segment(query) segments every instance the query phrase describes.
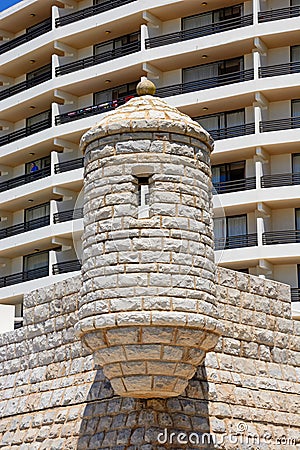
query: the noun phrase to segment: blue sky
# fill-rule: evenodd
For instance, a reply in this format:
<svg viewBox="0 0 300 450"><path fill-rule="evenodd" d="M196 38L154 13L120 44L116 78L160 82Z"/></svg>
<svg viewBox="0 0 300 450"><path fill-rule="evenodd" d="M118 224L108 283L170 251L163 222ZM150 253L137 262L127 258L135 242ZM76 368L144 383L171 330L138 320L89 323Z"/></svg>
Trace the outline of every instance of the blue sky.
<svg viewBox="0 0 300 450"><path fill-rule="evenodd" d="M0 0L0 11L2 11L15 4L20 2L22 0Z"/></svg>

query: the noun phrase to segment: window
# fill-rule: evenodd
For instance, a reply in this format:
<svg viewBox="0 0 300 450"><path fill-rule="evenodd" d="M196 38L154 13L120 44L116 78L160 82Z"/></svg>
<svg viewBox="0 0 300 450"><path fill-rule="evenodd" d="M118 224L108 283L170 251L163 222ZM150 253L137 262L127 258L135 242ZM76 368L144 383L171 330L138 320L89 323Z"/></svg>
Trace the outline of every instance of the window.
<svg viewBox="0 0 300 450"><path fill-rule="evenodd" d="M185 83L200 80L204 80L208 78L216 77L222 75L242 71L244 66L243 57L240 57L227 60L214 62L214 63L205 64L189 68L183 69L183 83Z"/></svg>
<svg viewBox="0 0 300 450"><path fill-rule="evenodd" d="M25 209L24 212L24 221L25 223L29 223L34 220L42 218L49 216L50 212L50 202L46 203L29 208Z"/></svg>
<svg viewBox="0 0 300 450"><path fill-rule="evenodd" d="M42 273L46 267L48 271L49 261L49 251L43 251L36 253L27 255L23 257L23 268L24 272L33 271L36 269L41 269Z"/></svg>
<svg viewBox="0 0 300 450"><path fill-rule="evenodd" d="M149 184L149 179L145 177L140 177L142 178L138 178L138 218L148 218L149 216L149 199L150 195Z"/></svg>
<svg viewBox="0 0 300 450"><path fill-rule="evenodd" d="M300 62L300 45L296 45L298 46L293 46L290 51L291 53L290 58L291 62ZM299 3L300 5L300 0Z"/></svg>
<svg viewBox="0 0 300 450"><path fill-rule="evenodd" d="M49 156L32 161L25 164L25 174L28 174L32 172L32 164L33 164L40 170L44 169L50 166L51 162L51 159L50 154Z"/></svg>
<svg viewBox="0 0 300 450"><path fill-rule="evenodd" d="M94 94L94 103L95 105L99 105L103 103L110 102L118 99L124 97L128 96L128 99L134 96L136 92L136 86L139 81L135 81L130 83L119 86L116 87L108 90L98 92Z"/></svg>
<svg viewBox="0 0 300 450"><path fill-rule="evenodd" d="M217 251L224 248L235 248L247 246L251 245L247 238L247 215L241 215L237 216L234 216L218 218L214 218L214 225L215 247Z"/></svg>
<svg viewBox="0 0 300 450"><path fill-rule="evenodd" d="M50 124L51 117L51 113L50 110L48 110L27 118L26 121L26 128L28 128L32 127L37 124L43 121L48 120Z"/></svg>
<svg viewBox="0 0 300 450"><path fill-rule="evenodd" d="M196 119L205 129L209 131L223 129L221 128L226 128L234 126L245 125L245 113L244 109L239 110L224 112L219 113L200 117Z"/></svg>
<svg viewBox="0 0 300 450"><path fill-rule="evenodd" d="M102 54L109 51L115 50L129 44L140 41L140 32L136 32L126 35L120 37L94 46L94 55L97 55Z"/></svg>
<svg viewBox="0 0 300 450"><path fill-rule="evenodd" d="M300 171L300 154L293 154L292 157L292 172L295 173L299 173Z"/></svg>
<svg viewBox="0 0 300 450"><path fill-rule="evenodd" d="M235 162L220 165L212 166L212 180L213 184L216 184L224 182L229 181L241 180L245 178L245 161L241 161Z"/></svg>
<svg viewBox="0 0 300 450"><path fill-rule="evenodd" d="M300 100L298 99L296 100L292 100L291 105L291 109L292 117L300 117Z"/></svg>
<svg viewBox="0 0 300 450"><path fill-rule="evenodd" d="M300 231L300 209L295 209L295 226L297 231Z"/></svg>
<svg viewBox="0 0 300 450"><path fill-rule="evenodd" d="M26 74L26 80L31 81L29 80L33 80L37 77L39 77L44 74L50 71L51 69L51 64L49 64L44 66L43 66L38 69L35 70Z"/></svg>
<svg viewBox="0 0 300 450"><path fill-rule="evenodd" d="M204 26L219 22L219 21L226 20L237 17L241 17L243 13L243 6L241 3L240 5L236 5L229 7L224 8L213 11L206 12L201 14L190 16L182 19L182 30L187 30Z"/></svg>

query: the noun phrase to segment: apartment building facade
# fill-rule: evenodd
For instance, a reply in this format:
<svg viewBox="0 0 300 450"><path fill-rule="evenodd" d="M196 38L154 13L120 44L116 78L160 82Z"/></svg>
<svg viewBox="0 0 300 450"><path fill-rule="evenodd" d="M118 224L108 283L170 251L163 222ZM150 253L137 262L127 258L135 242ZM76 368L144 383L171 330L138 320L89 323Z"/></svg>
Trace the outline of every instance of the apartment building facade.
<svg viewBox="0 0 300 450"><path fill-rule="evenodd" d="M233 1L159 0L104 0L24 0L1 13L0 40L1 67L0 72L0 217L0 311L6 319L2 330L22 326L22 299L25 292L71 277L80 271L81 237L83 226L81 196L83 173L83 159L78 149L80 137L107 112L122 104L135 95L135 86L143 75L155 81L159 96L200 122L216 140L212 159L215 216L216 260L222 266L287 283L291 286L294 315L300 317L300 143L300 35L299 30L300 0L257 0L242 2Z"/></svg>

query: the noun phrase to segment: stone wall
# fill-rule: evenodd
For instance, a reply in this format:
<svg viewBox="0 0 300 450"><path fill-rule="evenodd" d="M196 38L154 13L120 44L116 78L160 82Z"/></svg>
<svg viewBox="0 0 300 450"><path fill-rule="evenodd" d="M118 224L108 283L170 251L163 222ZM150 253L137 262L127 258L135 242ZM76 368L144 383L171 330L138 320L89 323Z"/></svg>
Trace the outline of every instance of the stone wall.
<svg viewBox="0 0 300 450"><path fill-rule="evenodd" d="M219 268L217 294L224 330L215 351L208 354L182 396L171 399L144 399L122 398L115 395L101 368L95 367L91 356L86 353L74 332L74 325L78 320L78 303L81 278L77 277L34 292L25 298L24 307L25 327L0 336L0 388L0 448L17 450L100 449L129 450L217 448L232 449L300 449L300 394L300 322L292 321L289 288L282 284ZM220 444L214 445L213 438Z"/></svg>

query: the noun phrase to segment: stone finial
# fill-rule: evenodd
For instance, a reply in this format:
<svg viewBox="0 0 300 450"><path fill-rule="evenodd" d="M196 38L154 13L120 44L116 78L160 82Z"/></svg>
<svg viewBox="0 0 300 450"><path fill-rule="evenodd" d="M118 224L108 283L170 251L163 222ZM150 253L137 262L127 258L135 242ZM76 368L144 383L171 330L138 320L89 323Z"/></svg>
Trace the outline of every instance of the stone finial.
<svg viewBox="0 0 300 450"><path fill-rule="evenodd" d="M156 87L153 82L152 82L145 77L142 77L136 88L136 91L139 96L148 95L154 95L156 91Z"/></svg>

